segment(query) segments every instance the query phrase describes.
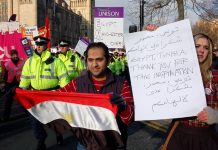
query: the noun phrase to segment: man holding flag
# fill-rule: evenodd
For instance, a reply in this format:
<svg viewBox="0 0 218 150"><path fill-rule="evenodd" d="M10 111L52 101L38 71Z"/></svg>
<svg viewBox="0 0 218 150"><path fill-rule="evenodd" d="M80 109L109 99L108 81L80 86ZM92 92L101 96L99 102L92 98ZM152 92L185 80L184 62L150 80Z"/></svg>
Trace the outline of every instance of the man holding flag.
<svg viewBox="0 0 218 150"><path fill-rule="evenodd" d="M118 106L118 112L116 118L117 123L122 136L122 140L124 144L124 147L114 147L116 140L113 144L109 145L103 141L97 141L95 144L95 139L88 139L93 142L91 146L90 143L83 140L79 139L79 142L77 146L77 150L94 149L93 147L98 147L103 150L110 149L116 150L117 149L122 150L126 150L127 138L127 125L133 121L134 111L133 97L132 96L131 88L126 80L118 76L113 74L107 67L109 63L109 51L107 46L101 42L96 43L90 43L85 52L85 61L87 66L87 70L84 75L80 76L68 83L65 87L58 89L59 92L68 92L91 93L95 93L102 94L111 93L114 95L110 98L110 102ZM79 132L81 137L85 136L85 133ZM110 137L106 138L113 141ZM96 145L100 143L102 145Z"/></svg>
<svg viewBox="0 0 218 150"><path fill-rule="evenodd" d="M85 59L88 70L82 75L73 80L65 86L56 90L59 92L41 91L35 91L17 90L17 97L19 102L39 121L44 124L51 122L53 129L59 133L63 133L70 130L78 140L77 150L125 150L127 143L127 125L133 121L134 111L133 97L132 96L131 88L126 80L112 73L107 67L109 60L109 53L108 48L104 43L98 42L100 43L91 43L87 48L85 54ZM26 74L24 78L32 78L35 76ZM19 87L25 87L24 84ZM32 85L35 90L36 86Z"/></svg>

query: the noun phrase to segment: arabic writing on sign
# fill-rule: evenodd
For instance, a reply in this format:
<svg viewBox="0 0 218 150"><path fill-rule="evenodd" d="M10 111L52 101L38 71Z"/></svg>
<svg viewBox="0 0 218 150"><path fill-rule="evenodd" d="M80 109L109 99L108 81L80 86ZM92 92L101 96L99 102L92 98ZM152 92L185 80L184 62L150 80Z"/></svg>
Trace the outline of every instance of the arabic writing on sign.
<svg viewBox="0 0 218 150"><path fill-rule="evenodd" d="M131 81L136 108L142 108L136 111L136 117L140 118L143 113L146 117L141 117L143 118L155 119L166 118L171 118L172 114L167 110L173 110L177 115L181 111L181 116L189 116L195 113L182 114L182 112L191 112L184 109L190 110L195 99L203 99L201 104L204 103L205 98L204 96L201 76L192 35L190 25L186 20L182 23L175 24L160 28L153 32L145 31L130 34L126 34L124 38L127 52L129 70L131 79ZM201 91L200 96L195 93L193 95L193 90ZM160 116L165 114L165 116L160 117ZM141 113L137 115L138 111ZM145 115L149 113L149 116Z"/></svg>
<svg viewBox="0 0 218 150"><path fill-rule="evenodd" d="M180 91L186 91L192 89L192 84L188 81L191 81L191 77L194 73L194 69L193 66L189 66L190 60L188 57L188 53L183 49L185 48L178 46L183 43L182 37L180 35L179 29L180 28L176 27L171 30L165 31L162 33L157 33L153 35L149 35L141 38L135 42L128 52L128 56L130 63L129 68L133 75L132 76L133 80L139 81L144 83L143 88L145 92L146 96L150 97L155 98L155 96L159 97L159 95L164 95L160 98L167 100L163 102L160 100L156 103L152 105L152 111L155 113L154 106L160 106L164 105L171 104L175 107L177 103L182 102L180 97L177 101ZM138 53L138 56L133 54ZM149 45L147 42L144 41L149 41ZM171 98L166 98L166 96L170 97ZM173 98L174 100L168 100ZM171 101L175 101L172 104ZM189 80L186 79L189 78ZM158 109L158 107L155 108Z"/></svg>
<svg viewBox="0 0 218 150"><path fill-rule="evenodd" d="M155 112L155 109L159 109L157 108L162 107L166 105L171 105L173 107L177 107L178 105L182 105L182 103L186 103L188 102L187 97L188 99L188 95L184 95L180 96L176 97L178 98L172 99L166 97L164 100L159 100L158 102L153 104L152 107L152 111Z"/></svg>

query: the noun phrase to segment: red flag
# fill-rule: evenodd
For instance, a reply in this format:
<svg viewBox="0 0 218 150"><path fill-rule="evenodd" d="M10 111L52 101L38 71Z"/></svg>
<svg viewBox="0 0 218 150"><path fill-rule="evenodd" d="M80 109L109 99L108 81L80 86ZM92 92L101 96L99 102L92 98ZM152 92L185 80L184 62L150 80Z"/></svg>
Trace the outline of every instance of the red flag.
<svg viewBox="0 0 218 150"><path fill-rule="evenodd" d="M44 37L48 38L49 40L50 38L50 25L49 18L50 17L46 16L45 21L44 35ZM51 46L50 41L48 44L48 48L52 47Z"/></svg>

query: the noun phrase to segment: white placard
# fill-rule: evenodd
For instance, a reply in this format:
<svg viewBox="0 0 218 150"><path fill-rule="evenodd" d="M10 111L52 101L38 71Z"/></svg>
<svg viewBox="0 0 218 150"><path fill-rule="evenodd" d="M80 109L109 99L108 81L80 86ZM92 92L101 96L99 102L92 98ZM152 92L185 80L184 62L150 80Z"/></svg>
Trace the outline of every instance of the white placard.
<svg viewBox="0 0 218 150"><path fill-rule="evenodd" d="M97 42L103 42L110 48L123 48L124 43L123 42L123 18L95 18L94 21L94 26L95 24L94 31L94 41Z"/></svg>
<svg viewBox="0 0 218 150"><path fill-rule="evenodd" d="M0 22L0 32L4 32L2 33L7 32L12 32L20 30L19 29L19 22Z"/></svg>
<svg viewBox="0 0 218 150"><path fill-rule="evenodd" d="M135 107L135 120L149 120L166 119L186 117L194 116L206 106L206 102L204 90L194 43L190 24L189 20L180 21L160 27L155 31L151 32L147 31L137 32L138 33L125 34L124 39L127 52L128 62L134 99Z"/></svg>
<svg viewBox="0 0 218 150"><path fill-rule="evenodd" d="M84 56L84 53L86 49L88 46L88 42L86 42L82 37L78 42L75 48L75 49L80 55Z"/></svg>
<svg viewBox="0 0 218 150"><path fill-rule="evenodd" d="M33 37L38 36L38 30L37 26L29 26L25 27L25 35L29 36L27 35L31 36L30 35Z"/></svg>

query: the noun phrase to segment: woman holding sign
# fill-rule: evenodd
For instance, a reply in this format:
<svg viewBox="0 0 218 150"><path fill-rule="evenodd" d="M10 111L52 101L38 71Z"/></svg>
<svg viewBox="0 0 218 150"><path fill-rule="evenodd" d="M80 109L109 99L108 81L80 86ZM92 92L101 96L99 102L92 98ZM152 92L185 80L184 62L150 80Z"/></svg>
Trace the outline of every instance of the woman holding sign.
<svg viewBox="0 0 218 150"><path fill-rule="evenodd" d="M217 91L215 85L217 85L213 82L212 77L211 67L212 63L212 43L211 39L207 36L203 34L198 34L194 36L194 40L198 59L200 67L202 78L204 85L207 102L207 107L203 110L197 114L196 113L197 117L182 118L175 121L173 121L171 130L168 135L167 141L164 146L168 150L218 150L218 137L215 130L215 123L218 123L218 102ZM197 104L197 99L196 102Z"/></svg>

